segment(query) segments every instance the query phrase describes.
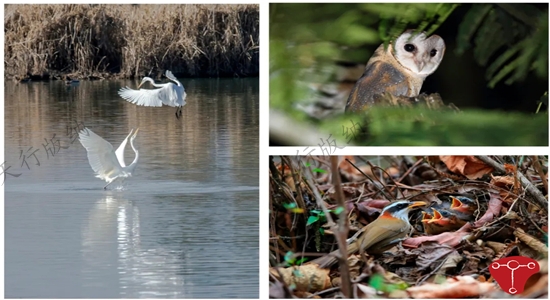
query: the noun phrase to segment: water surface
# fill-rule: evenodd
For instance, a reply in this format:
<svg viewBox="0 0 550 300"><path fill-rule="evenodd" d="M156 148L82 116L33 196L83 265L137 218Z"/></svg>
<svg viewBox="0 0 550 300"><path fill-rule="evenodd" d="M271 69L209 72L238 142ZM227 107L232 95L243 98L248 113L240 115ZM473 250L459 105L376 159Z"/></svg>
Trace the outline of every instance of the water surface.
<svg viewBox="0 0 550 300"><path fill-rule="evenodd" d="M136 106L118 97L116 90L125 85L135 88L139 81L83 81L77 86L66 86L62 81L5 84L5 152L7 172L5 186L5 297L14 298L236 298L257 298L259 293L258 268L258 113L259 91L257 79L181 79L188 94L181 120L176 120L174 107L153 108ZM140 160L133 177L126 180L122 189L103 190L105 182L95 178L86 156L86 151L75 137L75 128L89 128L112 144L116 149L132 128L140 128L135 142L140 154ZM126 152L126 164L135 159L129 143Z"/></svg>

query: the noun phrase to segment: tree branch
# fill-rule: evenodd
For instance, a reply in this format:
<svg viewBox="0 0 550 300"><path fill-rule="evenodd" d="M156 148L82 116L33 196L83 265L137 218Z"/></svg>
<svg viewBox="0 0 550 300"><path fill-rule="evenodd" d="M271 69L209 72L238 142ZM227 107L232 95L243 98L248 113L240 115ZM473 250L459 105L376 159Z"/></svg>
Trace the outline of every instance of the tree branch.
<svg viewBox="0 0 550 300"><path fill-rule="evenodd" d="M542 209L548 212L548 203L543 194L520 172L517 172L517 175L523 187L529 194L533 196L533 197ZM507 173L504 166L494 160L488 156L475 156L480 160L494 168L500 172Z"/></svg>

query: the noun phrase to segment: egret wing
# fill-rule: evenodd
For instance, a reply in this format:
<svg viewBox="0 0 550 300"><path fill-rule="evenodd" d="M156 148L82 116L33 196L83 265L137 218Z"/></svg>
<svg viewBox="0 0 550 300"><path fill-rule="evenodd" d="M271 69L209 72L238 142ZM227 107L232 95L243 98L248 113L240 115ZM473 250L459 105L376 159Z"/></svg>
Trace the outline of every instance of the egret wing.
<svg viewBox="0 0 550 300"><path fill-rule="evenodd" d="M132 129L129 134L123 141L120 145L115 152L115 154L119 163L120 163L121 167L126 167L125 161L124 158L124 153L125 149L128 139L132 134L133 133L133 129Z"/></svg>
<svg viewBox="0 0 550 300"><path fill-rule="evenodd" d="M147 106L160 107L163 103L168 104L166 103L167 99L163 99L166 95L165 87L158 89L143 89L137 90L131 89L127 87L122 88L117 92L121 97L130 102L142 106Z"/></svg>
<svg viewBox="0 0 550 300"><path fill-rule="evenodd" d="M167 78L177 83L177 85L172 86L172 91L170 91L171 94L169 99L175 104L171 106L183 106L187 103L185 102L186 94L185 90L183 86L172 73L170 70L166 70L165 74Z"/></svg>
<svg viewBox="0 0 550 300"><path fill-rule="evenodd" d="M87 154L90 165L99 178L104 179L108 179L113 178L116 173L119 173L122 169L113 150L113 146L108 142L87 128L83 128L79 133L79 139L81 143L87 151Z"/></svg>
<svg viewBox="0 0 550 300"><path fill-rule="evenodd" d="M167 78L177 83L178 86L182 86L182 85L173 74L170 70L166 70L165 74Z"/></svg>
<svg viewBox="0 0 550 300"><path fill-rule="evenodd" d="M185 100L187 95L185 91L183 86L176 86L176 91L178 95L178 99L177 104L179 104L179 106L183 106L187 103L186 102Z"/></svg>

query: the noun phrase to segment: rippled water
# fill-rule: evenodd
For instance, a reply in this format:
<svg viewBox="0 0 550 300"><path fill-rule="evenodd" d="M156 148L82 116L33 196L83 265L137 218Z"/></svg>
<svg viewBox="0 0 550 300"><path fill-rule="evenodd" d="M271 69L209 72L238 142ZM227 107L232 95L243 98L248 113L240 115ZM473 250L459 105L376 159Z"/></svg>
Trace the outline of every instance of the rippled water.
<svg viewBox="0 0 550 300"><path fill-rule="evenodd" d="M136 81L83 81L77 86L68 87L62 82L43 82L15 85L8 82L5 86L5 150L7 173L5 185L5 297L114 298L257 298L259 290L258 269L258 159L258 79L223 79L183 80L188 96L182 119L176 120L173 107L151 108L135 106L119 98L116 92L122 85L137 86ZM78 140L73 140L74 128L86 126L117 147L132 128L140 128L135 143L140 152L140 160L133 177L126 180L122 189L103 190L104 182L95 178L86 156L86 151ZM132 161L135 155L128 144L125 161Z"/></svg>

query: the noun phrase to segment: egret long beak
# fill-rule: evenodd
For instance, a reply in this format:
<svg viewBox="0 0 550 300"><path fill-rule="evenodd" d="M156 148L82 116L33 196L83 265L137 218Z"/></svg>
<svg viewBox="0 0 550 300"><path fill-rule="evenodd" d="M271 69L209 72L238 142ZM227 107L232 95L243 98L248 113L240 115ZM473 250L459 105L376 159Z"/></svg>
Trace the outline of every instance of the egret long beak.
<svg viewBox="0 0 550 300"><path fill-rule="evenodd" d="M141 87L144 83L145 82L142 82L138 85L138 89L142 88Z"/></svg>
<svg viewBox="0 0 550 300"><path fill-rule="evenodd" d="M136 130L133 135L134 138L137 134L139 130L139 128L137 129Z"/></svg>

